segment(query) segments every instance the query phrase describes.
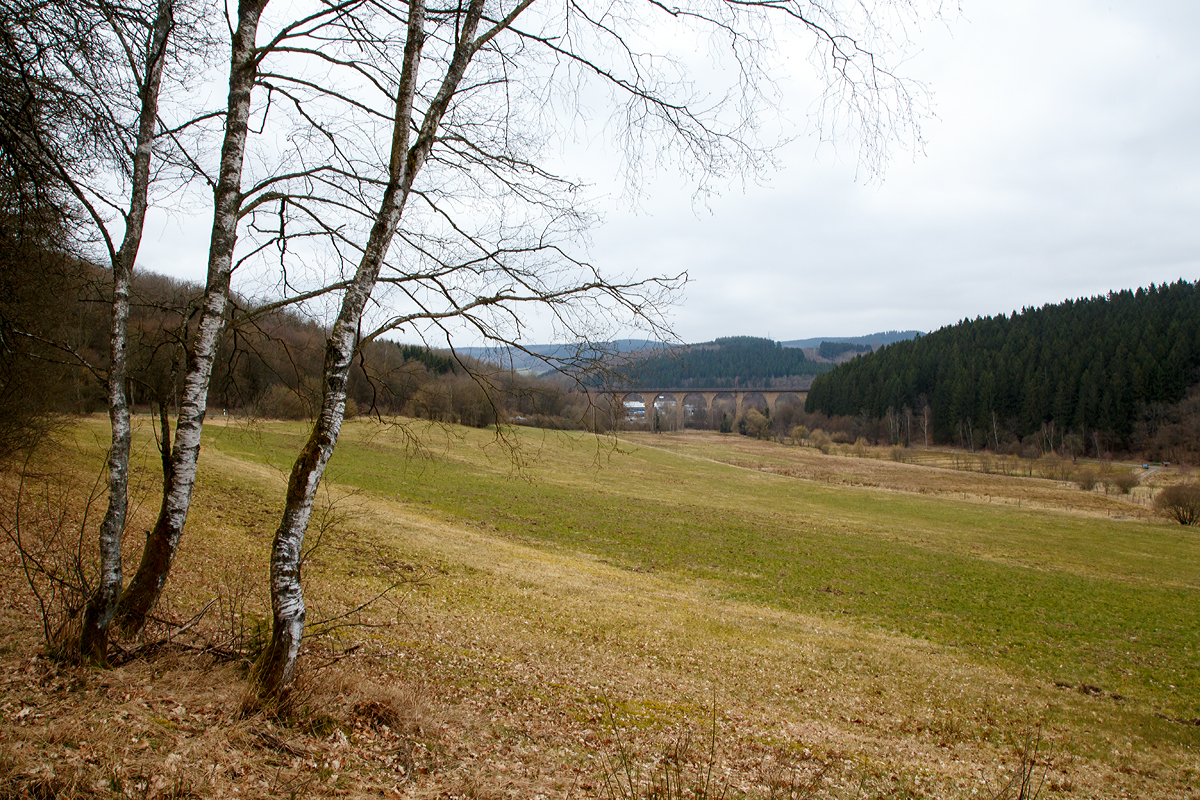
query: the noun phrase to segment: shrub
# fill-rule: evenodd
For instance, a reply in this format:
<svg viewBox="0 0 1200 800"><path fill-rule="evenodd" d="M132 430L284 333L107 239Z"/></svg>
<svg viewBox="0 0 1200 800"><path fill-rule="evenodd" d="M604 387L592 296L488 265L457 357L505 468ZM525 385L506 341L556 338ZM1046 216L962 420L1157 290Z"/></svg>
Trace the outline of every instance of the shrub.
<svg viewBox="0 0 1200 800"><path fill-rule="evenodd" d="M1077 471L1074 477L1075 481L1081 490L1090 492L1094 489L1098 481L1097 472L1088 466Z"/></svg>
<svg viewBox="0 0 1200 800"><path fill-rule="evenodd" d="M312 405L303 393L280 384L275 384L260 401L259 405L260 413L267 418L286 420L300 420L312 418Z"/></svg>
<svg viewBox="0 0 1200 800"><path fill-rule="evenodd" d="M897 446L893 446L890 451L891 460L898 463L903 463L906 459L905 447Z"/></svg>
<svg viewBox="0 0 1200 800"><path fill-rule="evenodd" d="M808 428L803 425L797 425L791 429L789 436L795 441L803 440L808 438L810 433Z"/></svg>
<svg viewBox="0 0 1200 800"><path fill-rule="evenodd" d="M1159 511L1182 525L1195 525L1200 523L1200 484L1192 483L1172 485L1162 490L1155 499L1155 508Z"/></svg>
<svg viewBox="0 0 1200 800"><path fill-rule="evenodd" d="M999 472L1007 476L1014 476L1021 475L1024 469L1021 458L1017 455L1007 455L997 460Z"/></svg>
<svg viewBox="0 0 1200 800"><path fill-rule="evenodd" d="M764 438L769 432L769 420L762 414L754 409L748 409L737 421L737 428L739 433L743 435L760 439Z"/></svg>
<svg viewBox="0 0 1200 800"><path fill-rule="evenodd" d="M1044 455L1037 459L1034 466L1036 473L1041 477L1049 479L1053 479L1058 477L1064 460L1055 453L1051 452Z"/></svg>
<svg viewBox="0 0 1200 800"><path fill-rule="evenodd" d="M1131 472L1120 472L1108 478L1106 482L1108 486L1114 488L1121 494L1127 494L1136 486L1140 483L1136 475Z"/></svg>

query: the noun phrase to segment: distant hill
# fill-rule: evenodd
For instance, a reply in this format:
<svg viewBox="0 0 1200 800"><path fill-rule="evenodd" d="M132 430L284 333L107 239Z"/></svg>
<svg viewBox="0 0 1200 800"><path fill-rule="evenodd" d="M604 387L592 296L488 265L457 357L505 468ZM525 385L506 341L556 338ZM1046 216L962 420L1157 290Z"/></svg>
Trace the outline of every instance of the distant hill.
<svg viewBox="0 0 1200 800"><path fill-rule="evenodd" d="M457 347L454 352L499 365L526 374L541 375L557 371L559 367L575 362L609 358L613 356L663 348L663 344L650 340L627 339L595 344L536 344L525 347L528 352L512 347Z"/></svg>
<svg viewBox="0 0 1200 800"><path fill-rule="evenodd" d="M787 388L806 390L814 376L830 369L833 365L819 363L809 359L801 349L783 347L781 343L758 337L727 337L708 342L678 347L632 364L622 369L628 384L646 386L652 385L685 388Z"/></svg>
<svg viewBox="0 0 1200 800"><path fill-rule="evenodd" d="M919 331L890 331L857 337L828 337L780 342L758 337L728 337L709 342L667 347L655 341L631 339L594 344L559 345L551 344L528 345L527 352L511 347L477 347L455 348L459 354L502 365L526 374L546 375L574 362L580 363L599 358L613 364L623 361L635 362L622 370L633 383L687 386L731 387L735 385L762 388L768 385L806 390L813 377L844 361L887 344L919 336Z"/></svg>
<svg viewBox="0 0 1200 800"><path fill-rule="evenodd" d="M796 348L819 348L822 343L843 343L861 345L870 345L875 349L895 342L907 340L923 335L923 332L915 330L897 331L893 330L871 334L866 336L850 337L837 337L829 336L785 341L779 342L783 347Z"/></svg>
<svg viewBox="0 0 1200 800"><path fill-rule="evenodd" d="M806 410L831 415L867 414L879 418L907 407L918 414L927 403L931 410L931 433L935 441L1002 447L1025 437L1041 438L1048 447L1068 446L1074 453L1127 449L1138 439L1152 438L1166 408L1182 400L1188 389L1200 382L1200 289L1196 283L1179 282L1021 310L1017 313L966 320L912 340L897 342L840 366L813 381Z"/></svg>

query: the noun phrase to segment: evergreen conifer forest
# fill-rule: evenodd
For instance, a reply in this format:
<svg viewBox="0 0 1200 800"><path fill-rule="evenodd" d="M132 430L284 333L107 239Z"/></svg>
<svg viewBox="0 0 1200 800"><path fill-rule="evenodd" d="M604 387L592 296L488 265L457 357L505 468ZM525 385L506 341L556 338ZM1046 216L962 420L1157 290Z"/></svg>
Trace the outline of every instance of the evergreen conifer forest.
<svg viewBox="0 0 1200 800"><path fill-rule="evenodd" d="M1182 281L1130 290L961 322L910 341L899 342L849 362L815 380L807 399L806 410L831 415L867 415L878 419L906 408L918 414L929 407L931 438L938 443L1001 449L1035 445L1097 455L1110 450L1196 451L1187 403L1180 404L1200 379L1200 290L1195 282Z"/></svg>
<svg viewBox="0 0 1200 800"><path fill-rule="evenodd" d="M796 377L817 375L830 369L830 364L809 360L801 348L786 347L779 342L757 337L739 336L720 338L713 341L670 350L633 364L623 371L631 386L650 386L725 388L742 387L767 388L791 385Z"/></svg>

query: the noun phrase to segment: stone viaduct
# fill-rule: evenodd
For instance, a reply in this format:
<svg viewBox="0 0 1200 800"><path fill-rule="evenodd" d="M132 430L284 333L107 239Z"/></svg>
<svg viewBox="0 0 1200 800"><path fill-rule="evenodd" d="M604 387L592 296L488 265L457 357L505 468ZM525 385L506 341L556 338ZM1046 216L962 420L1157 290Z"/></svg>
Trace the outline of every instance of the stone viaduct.
<svg viewBox="0 0 1200 800"><path fill-rule="evenodd" d="M792 389L709 388L638 387L625 389L591 388L587 390L593 401L600 405L608 405L611 409L623 408L625 403L632 400L641 400L646 410L656 407L659 400L675 403L676 407L683 410L690 416L702 415L705 420L719 402L727 407L731 405L734 417L739 416L747 406L758 407L765 406L773 417L780 398L792 397L802 408L807 396L807 390Z"/></svg>

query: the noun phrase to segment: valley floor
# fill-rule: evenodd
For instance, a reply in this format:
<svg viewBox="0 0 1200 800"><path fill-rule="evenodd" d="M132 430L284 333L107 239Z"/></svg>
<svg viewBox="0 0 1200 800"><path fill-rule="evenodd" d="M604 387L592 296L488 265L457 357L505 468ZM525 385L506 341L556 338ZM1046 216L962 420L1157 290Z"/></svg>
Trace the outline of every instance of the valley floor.
<svg viewBox="0 0 1200 800"><path fill-rule="evenodd" d="M1043 798L1200 797L1198 650L1200 646L1200 546L1190 531L1146 518L1145 505L1048 481L960 472L930 466L849 458L718 434L626 435L616 441L518 428L499 441L493 433L410 422L403 428L349 423L329 473L324 508L311 529L305 571L310 621L328 632L308 642L298 694L279 715L245 710L245 663L228 655L253 648L269 615L266 558L289 464L306 432L300 424L209 424L195 503L161 618L183 623L208 608L196 627L107 672L66 666L42 655L40 620L10 540L4 543L0 679L0 797L646 797L652 780L677 779L685 790L669 796L896 798L1018 797L1013 775L1028 774ZM102 457L103 421L88 420L43 461L41 485L91 489ZM138 508L129 530L129 564L156 509L153 445L143 444ZM17 476L3 474L5 516L10 519ZM153 442L147 422L138 441Z"/></svg>

